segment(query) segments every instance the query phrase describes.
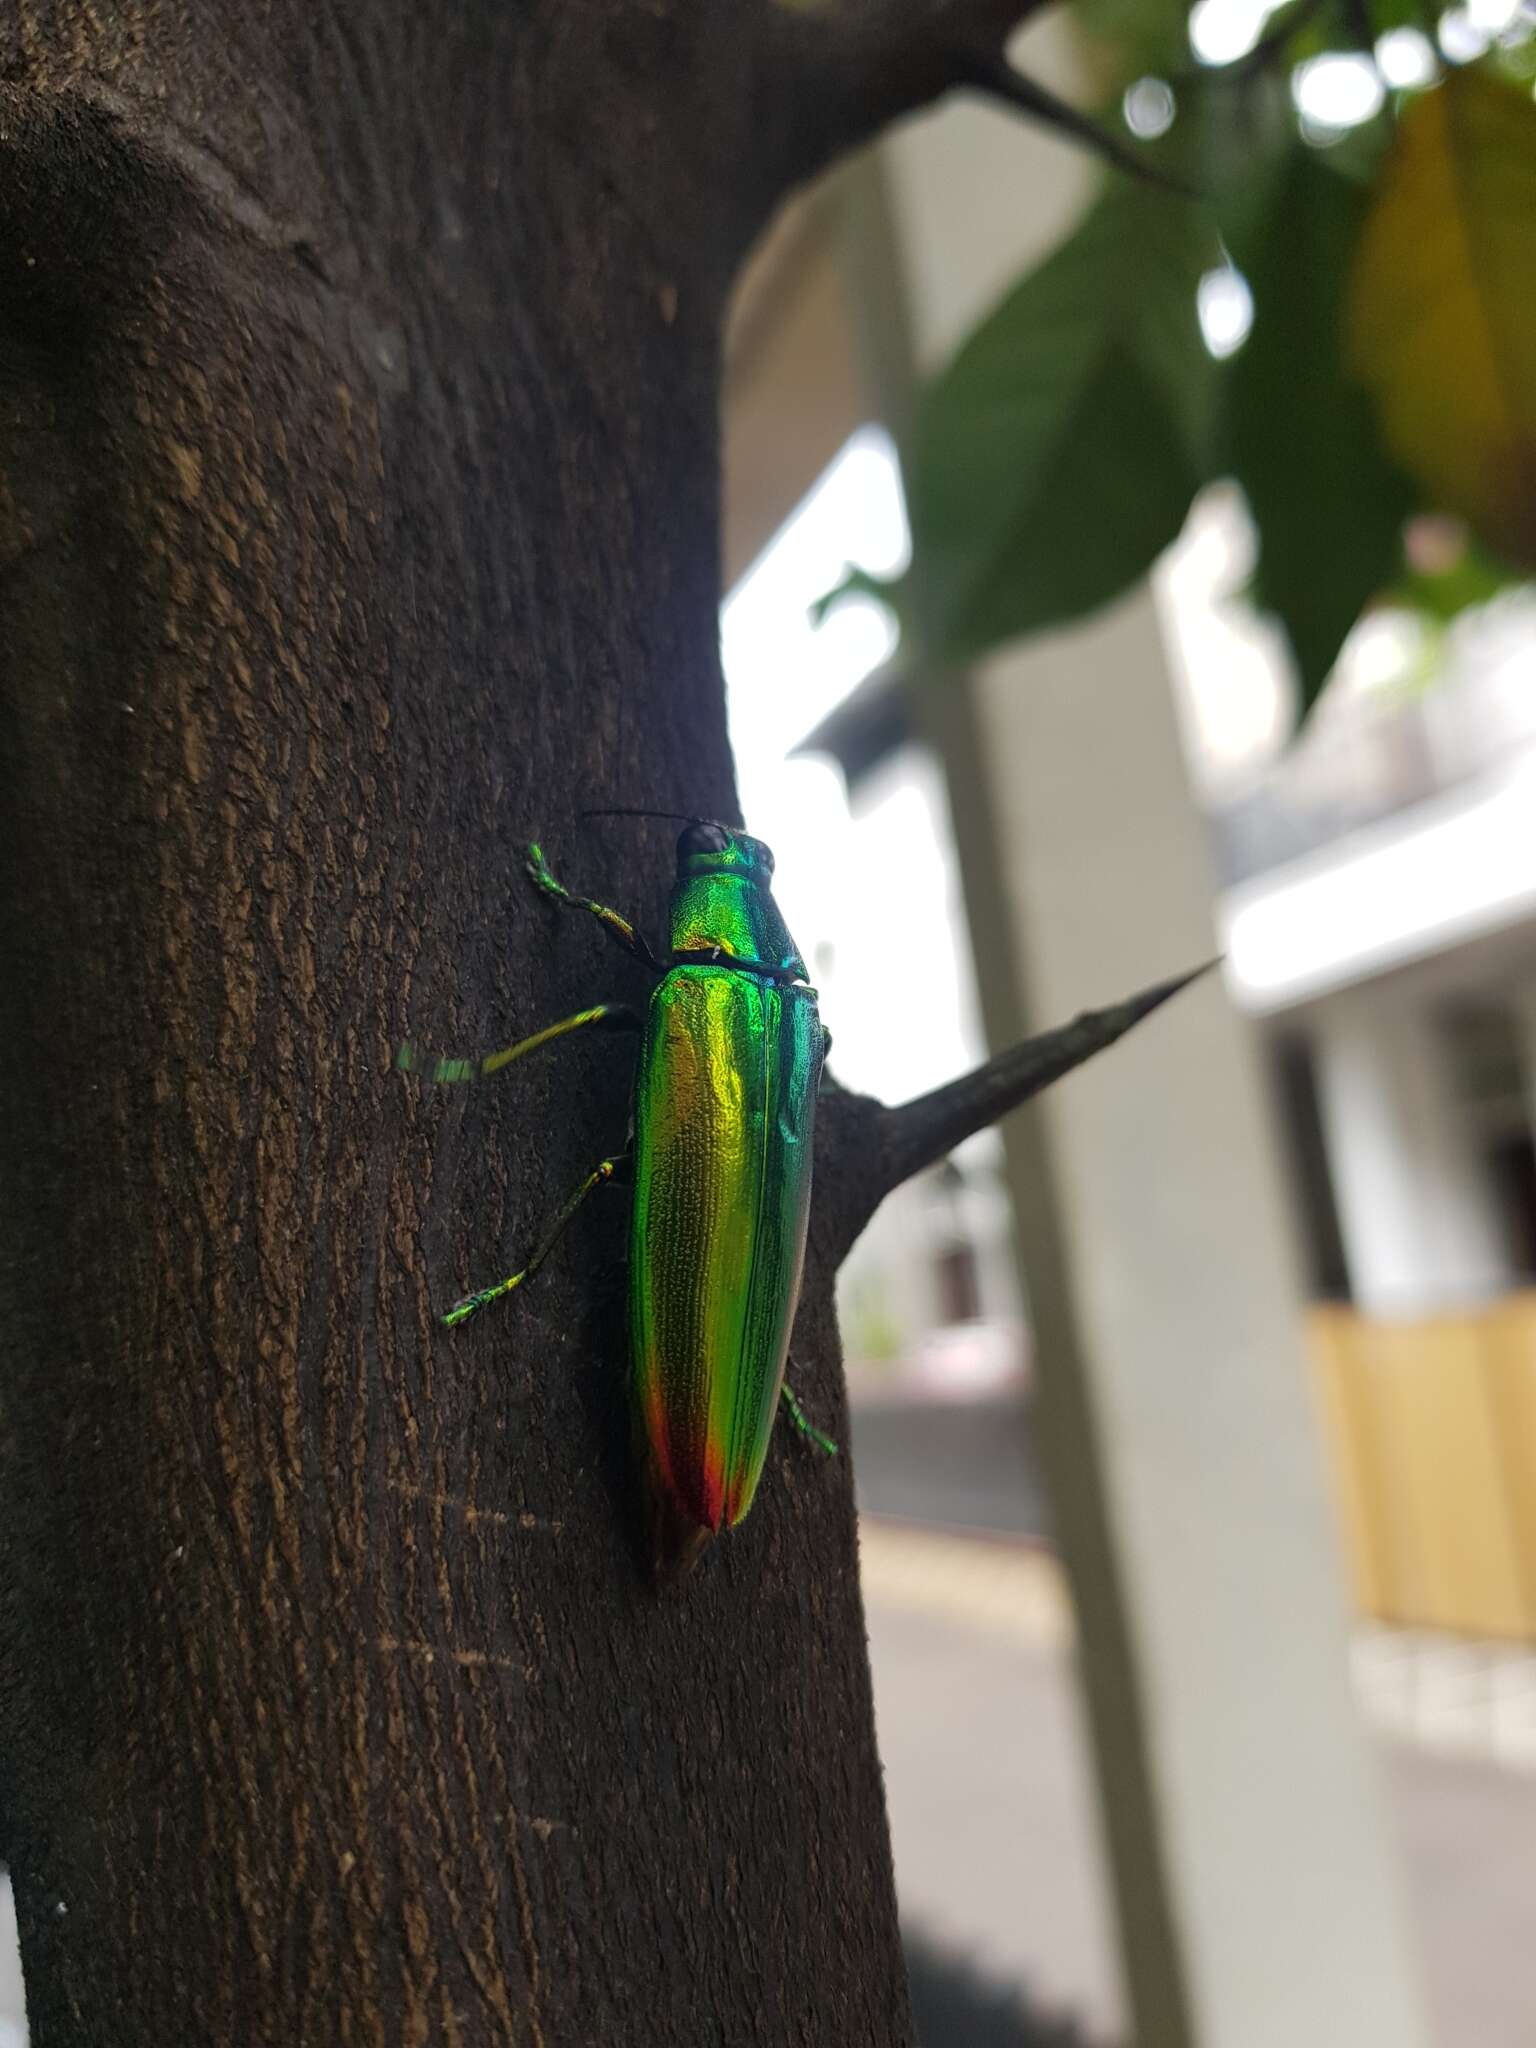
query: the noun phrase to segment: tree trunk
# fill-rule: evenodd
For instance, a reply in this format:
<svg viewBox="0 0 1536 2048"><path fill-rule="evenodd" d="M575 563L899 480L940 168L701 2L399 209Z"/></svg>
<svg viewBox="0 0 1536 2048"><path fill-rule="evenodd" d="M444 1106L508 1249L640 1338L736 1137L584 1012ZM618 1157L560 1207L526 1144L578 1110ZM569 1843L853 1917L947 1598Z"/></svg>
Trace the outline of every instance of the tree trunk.
<svg viewBox="0 0 1536 2048"><path fill-rule="evenodd" d="M658 922L673 828L580 820L604 803L734 815L717 642L717 339L734 266L779 192L849 138L943 85L935 62L865 63L871 28L927 37L946 0L895 0L820 24L757 0L187 0L25 0L0 26L0 1015L11 1078L3 1173L2 1849L13 1867L35 2048L165 2048L171 2043L898 2044L909 2036L857 1582L849 1471L781 1431L751 1520L662 1597L644 1579L626 1412L622 1197L594 1198L529 1294L453 1336L436 1311L518 1260L556 1205L624 1133L630 1055L612 1038L554 1048L484 1087L436 1095L390 1070L407 1034L455 1052L507 1042L600 997L643 998L644 978L591 925L534 896L518 857L537 834L563 878ZM795 1370L807 1407L844 1432L830 1289L837 1260L889 1183L1023 1091L1018 1076L901 1129L860 1097L829 1098ZM970 0L989 31L1018 8Z"/></svg>
<svg viewBox="0 0 1536 2048"><path fill-rule="evenodd" d="M433 1311L506 1266L625 1125L628 1051L614 1040L553 1051L482 1090L437 1099L391 1073L392 1046L412 1030L457 1049L503 1042L600 996L644 993L602 934L534 897L517 856L537 832L560 872L653 918L670 871L670 827L580 824L582 806L624 802L733 813L717 649L716 355L724 291L769 193L731 168L750 116L750 8L576 0L103 9L27 0L4 40L1 201L4 1035L14 1084L5 1170L5 1802L35 2044L897 2042L908 2032L856 1577L848 1471L781 1435L752 1521L665 1599L643 1582L627 1454L622 1197L591 1206L528 1297L452 1338ZM840 1428L828 1258L813 1258L795 1354L806 1400Z"/></svg>

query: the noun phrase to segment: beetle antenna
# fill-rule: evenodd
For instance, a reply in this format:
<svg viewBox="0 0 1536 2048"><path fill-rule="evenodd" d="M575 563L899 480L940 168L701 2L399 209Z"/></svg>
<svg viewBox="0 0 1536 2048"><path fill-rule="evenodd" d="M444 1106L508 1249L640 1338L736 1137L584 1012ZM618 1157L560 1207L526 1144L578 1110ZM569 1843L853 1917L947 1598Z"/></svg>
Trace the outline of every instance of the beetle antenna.
<svg viewBox="0 0 1536 2048"><path fill-rule="evenodd" d="M669 817L675 825L714 825L714 817L689 817L680 811L638 811L626 805L617 805L603 811L578 811L578 817Z"/></svg>

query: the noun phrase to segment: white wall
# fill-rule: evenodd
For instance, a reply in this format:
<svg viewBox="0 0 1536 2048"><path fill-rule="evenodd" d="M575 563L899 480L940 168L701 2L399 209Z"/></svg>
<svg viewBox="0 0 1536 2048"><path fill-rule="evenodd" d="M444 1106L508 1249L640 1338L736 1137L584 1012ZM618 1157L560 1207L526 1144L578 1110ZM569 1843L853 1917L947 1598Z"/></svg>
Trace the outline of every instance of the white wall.
<svg viewBox="0 0 1536 2048"><path fill-rule="evenodd" d="M1511 1273L1491 1189L1475 1148L1475 1134L1465 1105L1457 1099L1449 1049L1427 1005L1389 984L1352 991L1320 1006L1313 1029L1319 1104L1352 1295L1365 1314L1409 1318L1480 1303L1511 1285Z"/></svg>

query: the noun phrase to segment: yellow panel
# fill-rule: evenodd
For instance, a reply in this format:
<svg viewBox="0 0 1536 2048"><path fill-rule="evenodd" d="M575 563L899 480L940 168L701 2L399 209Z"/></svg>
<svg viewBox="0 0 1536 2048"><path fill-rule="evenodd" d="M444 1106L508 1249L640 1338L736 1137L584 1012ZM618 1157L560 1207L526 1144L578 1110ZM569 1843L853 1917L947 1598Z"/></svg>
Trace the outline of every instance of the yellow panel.
<svg viewBox="0 0 1536 2048"><path fill-rule="evenodd" d="M1382 1619L1395 1619L1388 1552L1380 1436L1372 1415L1358 1337L1359 1323L1352 1311L1331 1306L1315 1307L1308 1316L1308 1346L1343 1541L1346 1566L1355 1605L1360 1612Z"/></svg>
<svg viewBox="0 0 1536 2048"><path fill-rule="evenodd" d="M1484 1364L1485 1317L1447 1317L1416 1325L1370 1325L1373 1380L1389 1414L1393 1461L1392 1516L1395 1539L1404 1552L1411 1611L1401 1617L1427 1627L1480 1635L1524 1636L1527 1624L1502 1461Z"/></svg>
<svg viewBox="0 0 1536 2048"><path fill-rule="evenodd" d="M1403 1625L1485 1636L1536 1638L1536 1295L1522 1295L1478 1313L1408 1324L1371 1321L1343 1308L1317 1309L1309 1319L1311 1346L1354 1594L1361 1611Z"/></svg>
<svg viewBox="0 0 1536 2048"><path fill-rule="evenodd" d="M1382 1482L1378 1499L1379 1526L1378 1541L1384 1559L1388 1595L1385 1618L1410 1626L1428 1626L1436 1603L1433 1546L1415 1479L1415 1398L1419 1371L1418 1330L1355 1318L1354 1343L1363 1409L1368 1414Z"/></svg>
<svg viewBox="0 0 1536 2048"><path fill-rule="evenodd" d="M1488 1316L1485 1362L1515 1542L1529 1634L1536 1638L1536 1291L1511 1296Z"/></svg>

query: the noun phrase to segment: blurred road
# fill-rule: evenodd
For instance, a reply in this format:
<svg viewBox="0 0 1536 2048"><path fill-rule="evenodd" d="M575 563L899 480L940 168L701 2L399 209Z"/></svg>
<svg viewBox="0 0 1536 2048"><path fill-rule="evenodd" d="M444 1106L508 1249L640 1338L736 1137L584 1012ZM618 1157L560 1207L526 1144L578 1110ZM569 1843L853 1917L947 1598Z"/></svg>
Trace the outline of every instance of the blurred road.
<svg viewBox="0 0 1536 2048"><path fill-rule="evenodd" d="M1030 1436L1027 1404L1018 1392L1009 1392L963 1402L903 1399L863 1399L852 1411L855 1478L861 1511L943 1526L989 1529L1016 1535L1048 1535L1049 1510Z"/></svg>
<svg viewBox="0 0 1536 2048"><path fill-rule="evenodd" d="M864 1575L878 1718L904 1920L910 1929L973 1961L994 1981L1022 1985L1036 2008L1076 2013L1094 2042L1120 2039L1121 2013L1089 1770L1078 1726L1067 1601L1052 1559L1028 1547L871 1523L863 1533ZM1405 1901L1421 1962L1436 2048L1531 2048L1536 2034L1536 1772L1444 1755L1380 1737L1377 1748L1389 1818L1398 1842ZM924 2048L968 2048L958 2035L924 2042Z"/></svg>

